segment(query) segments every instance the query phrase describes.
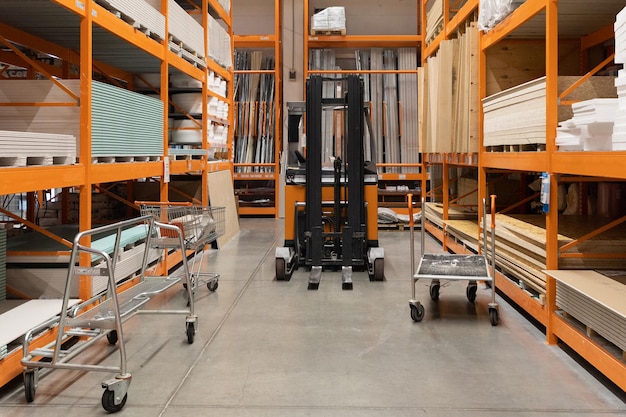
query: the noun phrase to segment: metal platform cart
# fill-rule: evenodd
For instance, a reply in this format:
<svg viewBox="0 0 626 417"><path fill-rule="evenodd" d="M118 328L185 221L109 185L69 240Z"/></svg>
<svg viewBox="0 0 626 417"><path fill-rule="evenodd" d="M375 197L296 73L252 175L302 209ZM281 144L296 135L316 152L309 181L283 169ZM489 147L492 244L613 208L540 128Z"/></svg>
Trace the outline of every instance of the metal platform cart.
<svg viewBox="0 0 626 417"><path fill-rule="evenodd" d="M495 255L495 196L491 195L491 273L486 254L456 254L444 253L424 254L425 240L425 216L421 215L421 256L418 268L415 267L413 206L412 195L408 195L410 231L411 270L413 274L412 281L412 297L409 302L411 318L415 322L420 322L425 314L424 306L416 299L416 283L421 279L432 279L429 290L431 299L435 301L439 299L440 280L469 280L466 290L466 295L468 300L473 303L476 299L477 287L477 282L482 281L491 285L491 301L488 306L491 325L496 326L499 320L499 314L498 305L495 300ZM486 203L484 200L483 233L485 253L487 246ZM425 202L422 198L422 208Z"/></svg>
<svg viewBox="0 0 626 417"><path fill-rule="evenodd" d="M128 390L132 377L128 371L122 323L136 313L181 314L186 315L185 328L188 342L193 343L197 321L191 292L190 277L187 261L183 256L182 268L170 276L148 276L147 271L154 265L149 265L149 259L153 259L160 238L156 230L169 234L179 247L185 247L182 230L174 225L156 222L153 217L148 215L78 233L75 237L68 266L68 273L60 315L28 331L24 337L24 356L21 362L24 368L25 397L28 402L34 401L40 370L45 369L60 369L117 373L114 377L101 383L104 390L101 402L104 409L109 413L120 411L126 403ZM145 237L141 270L134 279L138 282L121 292L116 279L116 266L124 261L122 253L124 244L123 233L129 229L139 230ZM153 310L141 309L152 297L170 288L181 281L188 283L187 291L190 302L185 310ZM72 361L80 354L105 337L111 345L117 344L119 355L119 365L111 366ZM107 284L104 292L69 309L72 290L80 276L107 280ZM110 252L92 248L82 243L100 234L107 234L115 241ZM57 329L56 340L41 348L29 349L30 342L35 335L51 329ZM88 262L89 266L79 266L79 259L83 265Z"/></svg>
<svg viewBox="0 0 626 417"><path fill-rule="evenodd" d="M183 237L185 250L194 252L191 262L190 271L190 280L193 295L198 285L206 284L207 288L212 292L217 290L219 283L219 274L211 272L205 272L201 271L205 254L204 247L214 242L225 233L225 207L196 206L188 202L147 202L139 201L134 203L140 207L141 215L151 215L157 221L177 226L181 229ZM158 231L160 236L158 242L159 248L178 248L178 242L175 235L171 234L167 229L163 229Z"/></svg>

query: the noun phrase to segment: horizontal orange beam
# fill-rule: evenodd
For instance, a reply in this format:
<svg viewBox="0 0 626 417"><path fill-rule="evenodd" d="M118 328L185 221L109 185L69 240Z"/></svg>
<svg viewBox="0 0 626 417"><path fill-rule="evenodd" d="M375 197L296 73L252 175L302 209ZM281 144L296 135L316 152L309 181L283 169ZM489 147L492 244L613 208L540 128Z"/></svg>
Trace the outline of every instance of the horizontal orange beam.
<svg viewBox="0 0 626 417"><path fill-rule="evenodd" d="M486 168L491 168L511 170L531 172L543 172L548 170L547 154L544 152L481 152L480 155L481 165Z"/></svg>
<svg viewBox="0 0 626 417"><path fill-rule="evenodd" d="M0 168L0 195L11 194L42 190L57 188L63 188L77 186L85 182L85 167L79 164L72 165L35 166L29 167L14 167Z"/></svg>
<svg viewBox="0 0 626 417"><path fill-rule="evenodd" d="M91 165L91 175L92 183L105 183L159 176L163 176L164 166L163 161L155 161L151 162L140 162L118 163L100 163Z"/></svg>
<svg viewBox="0 0 626 417"><path fill-rule="evenodd" d="M479 0L468 0L458 11L453 18L451 18L446 26L446 33L448 38L465 22L469 19L468 18L478 9Z"/></svg>
<svg viewBox="0 0 626 417"><path fill-rule="evenodd" d="M271 34L265 35L233 35L234 45L235 48L266 48L268 49L276 47L276 39L275 35Z"/></svg>
<svg viewBox="0 0 626 417"><path fill-rule="evenodd" d="M487 49L501 41L508 35L513 32L533 17L545 9L546 4L546 0L527 0L522 4L495 27L481 37L481 46L483 49Z"/></svg>
<svg viewBox="0 0 626 417"><path fill-rule="evenodd" d="M626 173L623 168L626 155L626 151L614 151L610 152L555 152L552 156L552 166L553 172L557 173L619 179L626 179Z"/></svg>
<svg viewBox="0 0 626 417"><path fill-rule="evenodd" d="M321 48L332 47L339 48L343 47L347 48L358 47L412 47L419 48L422 41L421 35L388 35L374 36L370 35L320 36L309 35L308 40L309 48Z"/></svg>

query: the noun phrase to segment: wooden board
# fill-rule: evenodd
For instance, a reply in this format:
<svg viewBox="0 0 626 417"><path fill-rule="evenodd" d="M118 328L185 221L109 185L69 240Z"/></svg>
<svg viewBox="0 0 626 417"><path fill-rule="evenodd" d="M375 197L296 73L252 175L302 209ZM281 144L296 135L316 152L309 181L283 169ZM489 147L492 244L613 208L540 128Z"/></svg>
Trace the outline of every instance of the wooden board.
<svg viewBox="0 0 626 417"><path fill-rule="evenodd" d="M240 229L233 185L233 180L230 171L216 171L208 174L208 190L210 205L213 207L225 207L225 232L223 236L219 237L217 241L220 248L235 236L239 234Z"/></svg>

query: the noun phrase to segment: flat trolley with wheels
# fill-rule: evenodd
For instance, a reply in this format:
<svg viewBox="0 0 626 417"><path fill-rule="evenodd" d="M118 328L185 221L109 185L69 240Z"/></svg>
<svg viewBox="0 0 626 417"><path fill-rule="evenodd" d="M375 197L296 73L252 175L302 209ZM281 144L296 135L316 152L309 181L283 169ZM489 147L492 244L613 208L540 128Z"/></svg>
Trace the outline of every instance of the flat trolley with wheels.
<svg viewBox="0 0 626 417"><path fill-rule="evenodd" d="M164 250L156 249L161 234L166 234L182 248L185 244L181 229L174 225L156 222L153 216L148 215L77 233L74 239L68 265L68 273L60 315L28 331L24 337L24 356L21 363L24 368L25 397L28 402L33 402L41 370L59 369L116 373L114 377L101 383L104 390L101 402L107 412L119 412L125 405L131 380L127 367L123 322L138 313L173 314L185 315L185 331L188 343L193 343L197 322L191 290L189 269L186 258L182 258L182 268L168 276L148 276L153 266L157 265ZM190 301L185 309L173 310L148 310L143 308L152 296L163 292L181 281L187 284L187 295ZM126 244L123 235L130 232L140 237L137 244L141 249L141 264L135 277L131 276L132 284L120 278L118 283L116 271L122 271L126 266L123 251ZM119 365L103 365L74 359L104 338L112 345L118 344ZM106 289L101 293L70 308L71 295L80 277L106 281ZM40 333L56 329L56 339L45 346L31 349L31 340ZM82 242L91 241L95 235L105 235L111 239L111 246L105 250L93 248Z"/></svg>
<svg viewBox="0 0 626 417"><path fill-rule="evenodd" d="M201 271L205 254L204 247L209 244L214 242L225 233L225 207L196 206L188 202L149 202L139 201L134 203L139 206L142 215L150 215L157 221L176 226L182 231L184 246L180 247L177 238L167 229L159 229L159 238L154 242L158 247L166 249L171 248L178 248L194 252L191 259L190 274L191 289L193 294L199 285L205 284L211 292L217 290L219 283L219 274L211 272Z"/></svg>
<svg viewBox="0 0 626 417"><path fill-rule="evenodd" d="M421 255L419 265L415 268L414 234L413 211L412 195L409 195L410 239L412 282L412 297L409 302L411 319L415 322L421 321L425 314L424 306L416 298L416 283L422 279L431 279L429 290L430 296L433 301L439 300L440 280L467 280L466 295L468 300L473 303L476 298L478 280L491 284L491 301L488 306L490 321L493 326L497 326L499 319L498 305L495 300L495 282L493 278L495 274L495 196L491 196L491 253L492 257L491 268L485 255L479 254L424 253L425 241L425 216L421 215ZM484 244L485 252L487 247L486 204L484 204L483 229ZM425 203L422 199L422 208Z"/></svg>

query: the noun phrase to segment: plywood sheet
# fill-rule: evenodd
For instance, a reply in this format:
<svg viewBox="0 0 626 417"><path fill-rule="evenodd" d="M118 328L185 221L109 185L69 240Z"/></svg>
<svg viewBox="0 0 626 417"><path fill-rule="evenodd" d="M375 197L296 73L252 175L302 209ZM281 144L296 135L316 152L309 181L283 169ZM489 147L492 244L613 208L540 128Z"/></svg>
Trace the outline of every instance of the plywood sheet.
<svg viewBox="0 0 626 417"><path fill-rule="evenodd" d="M220 248L235 236L239 234L240 229L237 209L235 199L232 176L230 171L216 171L208 174L208 190L210 205L213 207L225 207L225 232L223 236L219 237L217 241Z"/></svg>

